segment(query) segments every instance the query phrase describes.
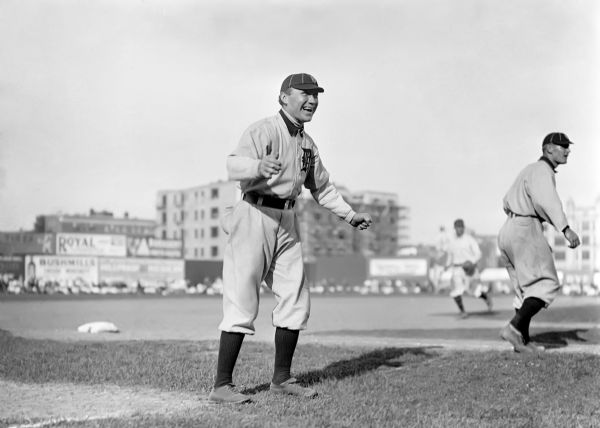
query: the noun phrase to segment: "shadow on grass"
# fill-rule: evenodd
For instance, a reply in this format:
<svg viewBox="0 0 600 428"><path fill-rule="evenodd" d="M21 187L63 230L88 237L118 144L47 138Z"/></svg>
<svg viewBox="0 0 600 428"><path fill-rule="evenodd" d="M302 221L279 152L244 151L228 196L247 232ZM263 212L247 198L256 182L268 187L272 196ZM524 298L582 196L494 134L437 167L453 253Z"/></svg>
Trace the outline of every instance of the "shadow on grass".
<svg viewBox="0 0 600 428"><path fill-rule="evenodd" d="M588 339L579 336L589 331L586 329L572 329L574 330L552 331L548 331L537 334L531 335L531 340L544 345L548 348L560 348L568 346L570 342L588 342Z"/></svg>
<svg viewBox="0 0 600 428"><path fill-rule="evenodd" d="M383 367L399 368L404 364L399 359L404 356L420 356L426 358L431 358L435 355L425 352L429 349L437 349L442 348L437 346L429 346L431 347L389 348L385 348L376 350L363 354L351 359L337 361L328 365L322 369L302 373L297 376L298 382L302 385L307 386L315 384L327 379L342 379L359 375L369 371L373 371ZM269 389L270 383L265 383L252 388L246 388L243 392L247 394L255 394Z"/></svg>

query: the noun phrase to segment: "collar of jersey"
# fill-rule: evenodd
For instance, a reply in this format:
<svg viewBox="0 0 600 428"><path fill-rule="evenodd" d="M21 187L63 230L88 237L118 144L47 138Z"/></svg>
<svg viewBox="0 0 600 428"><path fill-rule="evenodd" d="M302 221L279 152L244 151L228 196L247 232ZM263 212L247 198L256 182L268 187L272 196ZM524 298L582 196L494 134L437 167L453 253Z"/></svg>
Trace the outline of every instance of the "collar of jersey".
<svg viewBox="0 0 600 428"><path fill-rule="evenodd" d="M285 123L291 136L294 137L300 132L302 136L304 129L302 126L299 127L292 122L282 108L279 112Z"/></svg>
<svg viewBox="0 0 600 428"><path fill-rule="evenodd" d="M543 156L541 157L540 157L539 161L543 161L547 163L555 174L557 172L551 161L547 158L548 157Z"/></svg>

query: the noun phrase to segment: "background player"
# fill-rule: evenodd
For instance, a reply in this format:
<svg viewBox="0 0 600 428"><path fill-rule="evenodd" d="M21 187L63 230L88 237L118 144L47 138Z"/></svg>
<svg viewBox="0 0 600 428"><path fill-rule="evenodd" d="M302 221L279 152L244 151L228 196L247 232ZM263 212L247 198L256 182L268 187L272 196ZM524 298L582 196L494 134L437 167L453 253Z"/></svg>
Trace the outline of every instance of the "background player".
<svg viewBox="0 0 600 428"><path fill-rule="evenodd" d="M489 311L492 307L491 296L481 283L477 264L481 257L481 251L475 239L469 234L465 233L465 225L463 219L457 219L454 223L455 236L449 241L448 246L447 266L451 271L451 290L450 295L456 303L459 309L461 318L466 318L468 315L464 307L462 296L467 292L475 296L483 299L486 303Z"/></svg>
<svg viewBox="0 0 600 428"><path fill-rule="evenodd" d="M331 182L314 141L304 130L303 124L312 120L318 106L318 94L324 92L313 76L303 73L288 76L281 85L279 101L282 108L276 115L256 122L245 131L237 147L227 159L227 168L230 179L240 181L243 198L222 223L229 235L224 254L223 275L223 319L219 326L221 331L216 379L208 400L217 403L238 403L249 401L249 397L237 391L232 383L232 374L245 334L254 334L254 323L259 309L259 289L263 280L276 297L276 306L272 314L272 323L276 327L274 372L270 387L273 392L314 398L316 390L300 386L291 375L291 365L300 330L305 329L310 311L309 291L305 283L304 267L294 205L304 185L318 203L355 227L365 230L373 222L369 214L354 212Z"/></svg>

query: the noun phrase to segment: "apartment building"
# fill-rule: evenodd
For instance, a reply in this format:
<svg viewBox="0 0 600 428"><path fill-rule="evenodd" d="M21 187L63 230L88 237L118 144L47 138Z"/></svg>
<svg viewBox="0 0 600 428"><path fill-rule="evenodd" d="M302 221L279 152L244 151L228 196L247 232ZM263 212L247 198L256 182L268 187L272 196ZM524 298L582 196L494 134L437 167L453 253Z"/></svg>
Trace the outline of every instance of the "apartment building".
<svg viewBox="0 0 600 428"><path fill-rule="evenodd" d="M156 204L157 214L157 237L164 239L179 239L182 243L184 258L194 260L222 260L226 239L220 225L220 219L227 208L232 206L241 199L241 195L238 182L229 181L219 181L211 183L180 190L164 190L158 192Z"/></svg>
<svg viewBox="0 0 600 428"><path fill-rule="evenodd" d="M591 205L578 205L570 198L564 206L569 225L580 237L581 245L573 250L568 247L568 243L562 234L551 226L546 225L544 233L553 250L557 270L573 281L587 283L593 276L595 272L600 272L600 195Z"/></svg>
<svg viewBox="0 0 600 428"><path fill-rule="evenodd" d="M359 232L333 214L316 203L309 192L304 192L299 198L295 208L298 214L299 232L302 240L305 259L308 262L319 256L324 256L354 254L395 256L399 247L407 238L407 230L408 208L398 204L398 198L396 194L381 192L361 192L353 193L344 188L337 186L340 191L355 210L369 212L373 217L375 226L365 231ZM157 195L157 237L164 239L178 239L182 241L184 258L190 260L222 260L226 237L221 228L220 220L226 209L232 206L242 198L238 182L218 181L209 184L178 190L160 190Z"/></svg>

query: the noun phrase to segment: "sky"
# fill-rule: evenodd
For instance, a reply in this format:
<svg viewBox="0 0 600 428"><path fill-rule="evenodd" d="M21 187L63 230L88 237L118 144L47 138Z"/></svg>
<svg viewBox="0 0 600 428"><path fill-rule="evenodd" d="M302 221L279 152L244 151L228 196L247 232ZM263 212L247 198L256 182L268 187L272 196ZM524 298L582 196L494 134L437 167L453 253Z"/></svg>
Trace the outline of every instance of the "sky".
<svg viewBox="0 0 600 428"><path fill-rule="evenodd" d="M91 208L139 218L155 218L156 193L160 190L187 188L227 179L225 160L249 124L278 112L277 96L282 80L291 73L311 73L326 90L319 98L319 108L306 130L314 139L333 181L353 191L383 191L398 194L399 203L408 207L410 243L434 243L440 224L450 228L455 218L462 217L468 228L480 234L496 234L503 222L502 197L520 170L541 156L541 141L549 131L565 132L575 143L567 165L560 166L556 178L560 198L590 207L600 195L600 61L600 3L593 0L349 0L169 0L44 0L1 0L0 5L0 231L31 229L38 214L87 213Z"/></svg>

